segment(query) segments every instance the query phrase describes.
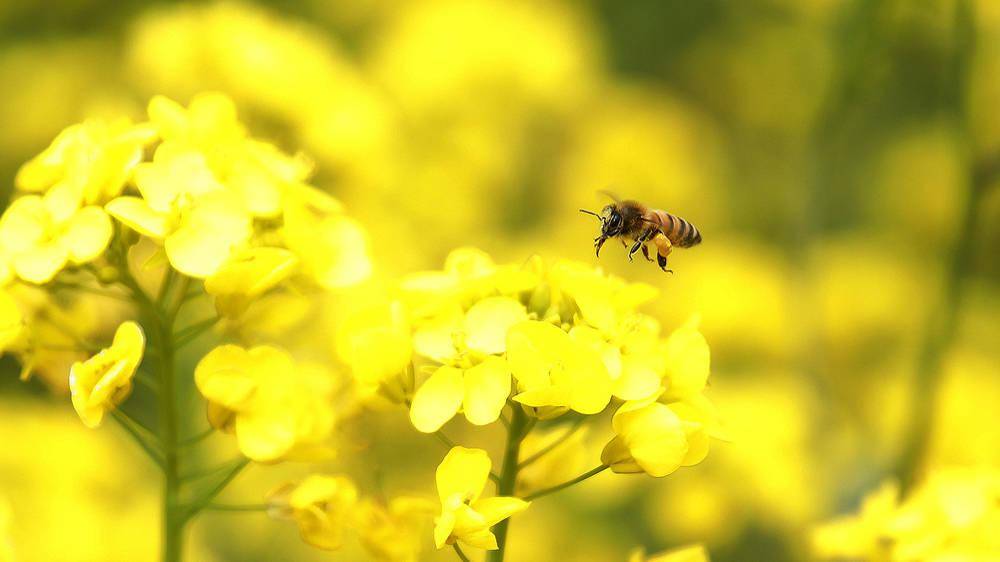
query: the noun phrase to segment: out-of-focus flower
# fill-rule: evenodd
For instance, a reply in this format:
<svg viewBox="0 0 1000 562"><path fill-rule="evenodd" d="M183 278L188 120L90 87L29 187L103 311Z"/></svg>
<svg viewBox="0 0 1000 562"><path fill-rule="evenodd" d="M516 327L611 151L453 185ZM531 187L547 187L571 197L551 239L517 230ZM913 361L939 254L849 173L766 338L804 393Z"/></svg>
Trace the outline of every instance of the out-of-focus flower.
<svg viewBox="0 0 1000 562"><path fill-rule="evenodd" d="M367 234L357 221L338 213L315 213L303 208L288 208L285 214L285 223L282 231L285 243L299 258L305 271L321 286L328 289L339 289L354 285L368 278L373 269L368 250L369 244Z"/></svg>
<svg viewBox="0 0 1000 562"><path fill-rule="evenodd" d="M140 325L130 321L120 325L116 332L112 345L86 361L75 363L70 370L69 383L73 406L85 425L93 429L100 425L106 412L115 408L128 396L132 388L132 380L144 354L145 338Z"/></svg>
<svg viewBox="0 0 1000 562"><path fill-rule="evenodd" d="M215 297L216 308L220 313L233 316L240 314L253 300L282 282L293 273L298 263L296 256L290 251L282 248L264 247L255 247L233 254L218 270L205 280L205 291Z"/></svg>
<svg viewBox="0 0 1000 562"><path fill-rule="evenodd" d="M665 392L662 398L666 401L692 399L704 390L710 374L710 350L707 342L698 327L701 318L694 316L679 328L672 332L666 341L662 351L665 368Z"/></svg>
<svg viewBox="0 0 1000 562"><path fill-rule="evenodd" d="M22 335L24 327L24 320L21 311L13 297L4 289L0 288L0 356Z"/></svg>
<svg viewBox="0 0 1000 562"><path fill-rule="evenodd" d="M595 414L603 410L610 400L612 393L612 380L605 367L601 357L595 350L574 340L564 331L548 323L536 321L526 321L513 326L507 333L507 355L511 370L517 382L518 391L513 400L530 407L542 409L547 413L540 413L540 417L550 417L571 410L585 414Z"/></svg>
<svg viewBox="0 0 1000 562"><path fill-rule="evenodd" d="M15 562L15 555L11 529L11 509L9 503L6 498L0 495L0 562Z"/></svg>
<svg viewBox="0 0 1000 562"><path fill-rule="evenodd" d="M101 205L120 194L135 167L142 159L144 147L156 138L156 131L147 124L135 125L130 120L123 118L114 120L92 119L65 129L44 151L23 165L17 173L15 184L21 191L44 192L57 185L66 188L79 195L84 205Z"/></svg>
<svg viewBox="0 0 1000 562"><path fill-rule="evenodd" d="M630 555L629 562L709 562L708 554L703 545L692 545L668 551L653 555L646 555L642 549L638 549Z"/></svg>
<svg viewBox="0 0 1000 562"><path fill-rule="evenodd" d="M78 264L87 263L102 254L109 242L112 235L111 221L103 210L96 206L81 206L81 196L68 186L63 185L49 190L44 196L28 195L18 198L4 212L0 222L0 244L17 276L27 282L42 284L49 281L69 263Z"/></svg>
<svg viewBox="0 0 1000 562"><path fill-rule="evenodd" d="M708 453L708 436L704 434L702 424L683 419L669 406L656 402L655 398L646 400L627 402L620 407L613 417L612 425L616 435L605 447L601 456L602 462L618 473L645 473L657 477L663 477L683 466L691 466L702 461Z"/></svg>
<svg viewBox="0 0 1000 562"><path fill-rule="evenodd" d="M214 349L199 362L195 370L195 383L208 402L209 420L215 428L234 432L241 452L255 461L262 462L328 456L331 451L323 444L332 429L334 417L330 404L333 390L330 375L321 368L296 363L289 354L273 347L261 346L247 350L234 345L223 345Z"/></svg>
<svg viewBox="0 0 1000 562"><path fill-rule="evenodd" d="M401 302L384 299L362 299L349 304L347 311L337 326L335 337L335 345L338 356L350 367L354 378L365 387L387 387L386 391L391 399L402 402L412 390L412 382L405 381L402 376L410 363L412 354L412 346L409 322Z"/></svg>
<svg viewBox="0 0 1000 562"><path fill-rule="evenodd" d="M270 506L269 513L275 517L291 518L297 523L302 538L307 544L328 550L337 550L343 545L343 529L349 525L357 507L358 497L357 489L351 480L343 476L331 476L314 474L297 484L286 484L272 491L268 496Z"/></svg>
<svg viewBox="0 0 1000 562"><path fill-rule="evenodd" d="M474 547L492 550L497 548L496 538L490 529L495 524L527 508L530 503L514 497L499 496L488 498L479 498L488 479L492 464L484 450L453 447L438 467L436 473L436 482L441 504L441 513L435 520L434 539L438 549L458 541Z"/></svg>
<svg viewBox="0 0 1000 562"><path fill-rule="evenodd" d="M354 524L357 530L361 544L372 558L379 562L418 562L422 535L434 512L434 503L426 498L406 496L392 498L388 505L371 499L366 499L359 503L354 513Z"/></svg>
<svg viewBox="0 0 1000 562"><path fill-rule="evenodd" d="M848 558L874 561L885 560L988 560L1000 550L1000 472L991 467L954 468L935 471L907 498L900 503L898 486L890 481L865 498L859 514L837 519L816 529L812 539L816 554L823 558Z"/></svg>

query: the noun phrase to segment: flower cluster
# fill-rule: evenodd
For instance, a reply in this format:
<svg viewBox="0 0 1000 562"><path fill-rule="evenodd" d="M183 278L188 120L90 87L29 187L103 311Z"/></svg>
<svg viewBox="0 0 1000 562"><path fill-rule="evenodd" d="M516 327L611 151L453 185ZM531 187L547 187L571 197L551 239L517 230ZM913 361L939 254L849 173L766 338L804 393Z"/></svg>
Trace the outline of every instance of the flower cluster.
<svg viewBox="0 0 1000 562"><path fill-rule="evenodd" d="M866 497L858 514L843 517L824 524L815 530L813 540L815 552L822 559L854 559L875 562L890 562L914 560L986 560L1000 552L1000 473L994 468L951 468L934 472L906 498L901 501L899 486L894 482L887 482Z"/></svg>
<svg viewBox="0 0 1000 562"><path fill-rule="evenodd" d="M473 425L496 423L509 398L536 419L553 419L571 411L586 415L602 413L614 399L624 401L613 418L616 437L604 451L604 462L617 472L643 472L662 477L680 466L698 463L707 453L709 436L721 434L713 409L703 393L709 374L709 350L694 318L665 339L660 336L658 323L635 309L657 295L649 285L627 283L583 264L561 261L547 266L537 257L522 265L497 265L482 251L465 248L449 254L443 270L413 274L402 279L396 298L361 307L342 324L338 338L340 355L363 383L380 385L386 395L407 402L414 374L428 373L410 400L410 417L415 429L432 434L460 412Z"/></svg>
<svg viewBox="0 0 1000 562"><path fill-rule="evenodd" d="M498 265L479 249L463 248L450 253L442 270L406 275L391 294L355 302L338 328L336 349L358 383L388 400L408 407L411 424L422 433L439 433L458 414L477 427L504 421L518 449L523 441L522 466L510 476L511 486L500 485L500 496L478 500L492 464L485 451L454 447L437 470L442 509L436 521L435 541L439 547L456 542L489 550L499 546L489 528L529 505L511 492L530 498L546 494L553 478L588 456L577 431L585 420L615 407L611 425L614 434L600 455L600 466L575 480L581 480L607 469L620 473L644 473L658 477L700 462L708 453L710 438L723 435L714 409L705 394L710 364L709 348L694 318L664 338L656 321L636 309L658 294L652 286L625 282L584 264L562 261L548 264L535 257L522 264ZM535 424L559 424L563 417L576 419L565 433L539 428L547 437L530 434ZM559 470L539 472L554 461Z"/></svg>

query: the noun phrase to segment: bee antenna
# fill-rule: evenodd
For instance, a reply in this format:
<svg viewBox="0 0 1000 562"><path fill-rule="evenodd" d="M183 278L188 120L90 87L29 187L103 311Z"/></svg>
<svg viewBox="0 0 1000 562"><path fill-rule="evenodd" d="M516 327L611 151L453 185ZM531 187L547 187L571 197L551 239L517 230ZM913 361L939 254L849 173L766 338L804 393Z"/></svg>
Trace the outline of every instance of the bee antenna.
<svg viewBox="0 0 1000 562"><path fill-rule="evenodd" d="M579 209L580 212L587 214L592 215L602 220L603 223L603 217L595 212L584 209Z"/></svg>

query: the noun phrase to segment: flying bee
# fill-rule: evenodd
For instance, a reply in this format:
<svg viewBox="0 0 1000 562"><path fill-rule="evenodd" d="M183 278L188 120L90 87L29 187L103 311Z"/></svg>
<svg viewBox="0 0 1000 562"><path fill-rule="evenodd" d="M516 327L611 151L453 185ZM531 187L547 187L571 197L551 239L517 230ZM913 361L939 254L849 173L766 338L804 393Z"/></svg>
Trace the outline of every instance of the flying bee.
<svg viewBox="0 0 1000 562"><path fill-rule="evenodd" d="M612 196L614 203L605 206L600 214L580 208L581 212L595 216L601 221L601 233L594 241L597 256L606 241L611 238L619 238L627 248L631 240L628 257L631 262L634 254L640 250L648 261L652 261L646 244L652 242L656 248L656 259L659 266L664 272L673 272L667 268L667 257L671 252L673 247L687 248L699 244L702 240L699 230L687 220L662 210L649 208L636 201L630 200L621 201Z"/></svg>

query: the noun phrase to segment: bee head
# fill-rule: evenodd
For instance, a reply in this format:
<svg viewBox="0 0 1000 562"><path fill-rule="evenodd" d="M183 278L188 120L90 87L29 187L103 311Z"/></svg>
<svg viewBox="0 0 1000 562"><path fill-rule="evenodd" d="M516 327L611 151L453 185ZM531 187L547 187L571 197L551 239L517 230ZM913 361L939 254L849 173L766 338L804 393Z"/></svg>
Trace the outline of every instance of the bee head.
<svg viewBox="0 0 1000 562"><path fill-rule="evenodd" d="M604 207L601 213L600 218L602 222L602 235L609 238L617 236L621 234L623 230L623 218L617 206L612 204Z"/></svg>

